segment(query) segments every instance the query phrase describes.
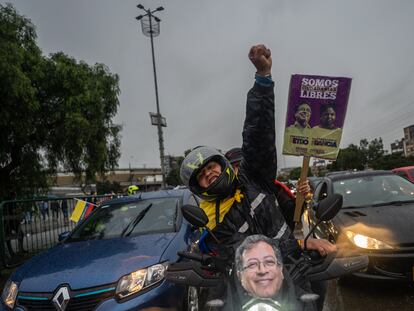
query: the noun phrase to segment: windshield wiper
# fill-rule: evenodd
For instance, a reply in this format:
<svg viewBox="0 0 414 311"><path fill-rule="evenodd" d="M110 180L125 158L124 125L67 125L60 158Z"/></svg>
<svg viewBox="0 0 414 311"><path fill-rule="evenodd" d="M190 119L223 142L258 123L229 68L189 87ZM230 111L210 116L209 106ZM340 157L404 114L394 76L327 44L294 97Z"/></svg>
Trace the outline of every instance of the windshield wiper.
<svg viewBox="0 0 414 311"><path fill-rule="evenodd" d="M135 228L140 221L141 221L152 206L153 204L151 203L141 211L129 224L125 227L121 233L121 237L125 236L129 236ZM131 228L128 232L128 230L131 226Z"/></svg>
<svg viewBox="0 0 414 311"><path fill-rule="evenodd" d="M373 203L372 207L384 206L389 205L400 205L405 204L414 203L414 200L400 200L396 201L398 200L394 201L386 202L374 204Z"/></svg>

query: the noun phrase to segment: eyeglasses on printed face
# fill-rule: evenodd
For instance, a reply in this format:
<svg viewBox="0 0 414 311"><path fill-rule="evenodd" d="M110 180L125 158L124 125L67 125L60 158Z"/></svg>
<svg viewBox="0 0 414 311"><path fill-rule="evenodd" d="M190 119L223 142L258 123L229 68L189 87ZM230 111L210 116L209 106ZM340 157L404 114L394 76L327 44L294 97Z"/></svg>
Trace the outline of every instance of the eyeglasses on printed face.
<svg viewBox="0 0 414 311"><path fill-rule="evenodd" d="M246 270L251 272L258 271L260 268L260 264L262 264L264 268L272 268L281 266L281 264L274 258L267 258L262 261L261 261L257 259L250 259L248 263L243 268L244 272Z"/></svg>

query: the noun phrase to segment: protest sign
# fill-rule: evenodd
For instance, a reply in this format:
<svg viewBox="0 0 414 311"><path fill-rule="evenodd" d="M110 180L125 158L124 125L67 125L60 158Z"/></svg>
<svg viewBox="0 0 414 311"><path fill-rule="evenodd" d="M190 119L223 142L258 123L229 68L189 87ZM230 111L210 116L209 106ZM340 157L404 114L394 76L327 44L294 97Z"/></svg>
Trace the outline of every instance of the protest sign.
<svg viewBox="0 0 414 311"><path fill-rule="evenodd" d="M331 160L336 160L338 153L351 85L351 79L343 77L334 77L296 74L291 77L283 148L283 154L321 158Z"/></svg>

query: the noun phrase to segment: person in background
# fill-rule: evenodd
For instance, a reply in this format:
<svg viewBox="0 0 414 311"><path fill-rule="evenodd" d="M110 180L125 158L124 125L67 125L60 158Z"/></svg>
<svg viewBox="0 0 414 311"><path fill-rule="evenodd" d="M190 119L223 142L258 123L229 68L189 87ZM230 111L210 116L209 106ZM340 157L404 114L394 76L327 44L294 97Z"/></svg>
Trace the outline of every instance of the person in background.
<svg viewBox="0 0 414 311"><path fill-rule="evenodd" d="M133 195L137 193L139 189L139 187L135 185L130 185L132 186L129 186L127 191L128 195Z"/></svg>
<svg viewBox="0 0 414 311"><path fill-rule="evenodd" d="M58 200L52 200L50 204L51 209L52 211L52 215L53 219L57 220L59 215L59 211L60 207L59 202Z"/></svg>
<svg viewBox="0 0 414 311"><path fill-rule="evenodd" d="M42 201L40 209L43 221L46 221L46 215L49 219L49 205L48 201L44 200L46 201Z"/></svg>
<svg viewBox="0 0 414 311"><path fill-rule="evenodd" d="M65 198L63 199L62 200L61 205L62 213L64 218L64 222L68 222L68 203L66 198Z"/></svg>

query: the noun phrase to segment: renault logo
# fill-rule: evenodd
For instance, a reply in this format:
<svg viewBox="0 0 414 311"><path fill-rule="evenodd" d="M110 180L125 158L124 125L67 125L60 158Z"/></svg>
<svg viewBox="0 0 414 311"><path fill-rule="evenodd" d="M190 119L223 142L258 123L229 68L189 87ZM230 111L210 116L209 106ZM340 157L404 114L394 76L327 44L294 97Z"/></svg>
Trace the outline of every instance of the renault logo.
<svg viewBox="0 0 414 311"><path fill-rule="evenodd" d="M52 300L54 305L58 311L65 311L70 299L69 291L68 287L64 286L65 287L61 287L56 293Z"/></svg>

